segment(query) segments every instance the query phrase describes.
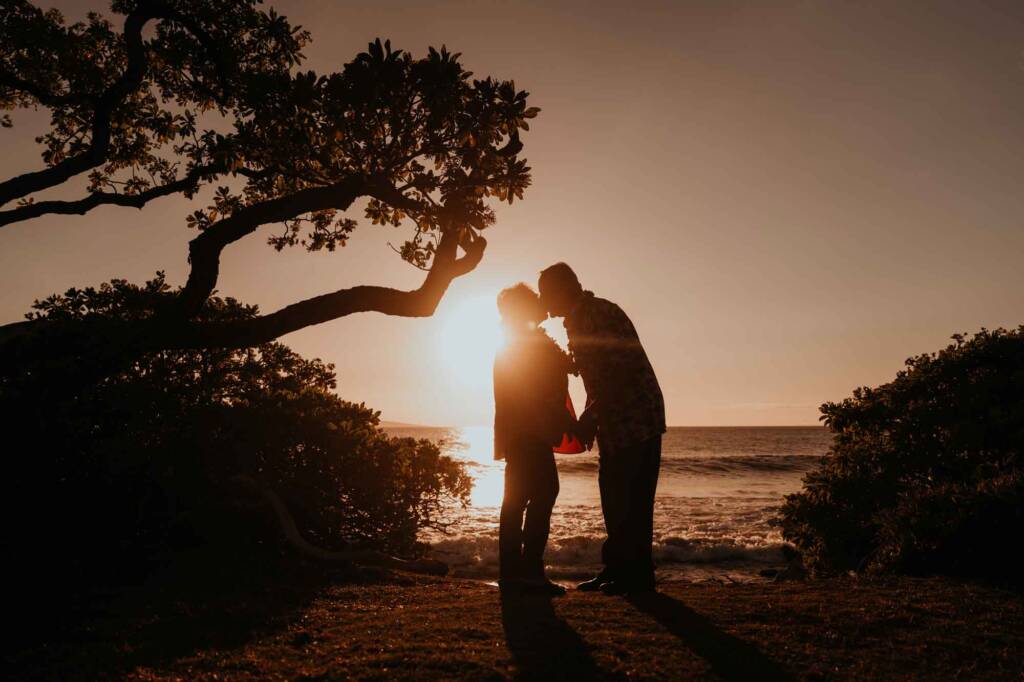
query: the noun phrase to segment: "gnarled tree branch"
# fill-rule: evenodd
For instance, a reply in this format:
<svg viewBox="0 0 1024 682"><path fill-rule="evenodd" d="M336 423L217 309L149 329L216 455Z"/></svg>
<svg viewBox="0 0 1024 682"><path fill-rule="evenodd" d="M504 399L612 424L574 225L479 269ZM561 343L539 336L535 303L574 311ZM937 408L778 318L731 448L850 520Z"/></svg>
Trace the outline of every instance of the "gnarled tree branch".
<svg viewBox="0 0 1024 682"><path fill-rule="evenodd" d="M209 227L189 243L189 257L191 268L187 282L178 298L175 314L180 317L189 318L196 314L213 291L218 280L220 254L226 246L253 232L262 225L287 220L308 212L332 208L346 210L366 189L365 179L360 176L350 176L341 181L324 187L315 187L246 207Z"/></svg>
<svg viewBox="0 0 1024 682"><path fill-rule="evenodd" d="M309 212L327 209L347 210L359 196L368 196L377 198L399 208L410 210L422 208L418 203L408 198L383 179L353 175L331 185L309 188L284 196L246 207L209 227L189 244L190 275L179 297L175 315L186 318L194 317L215 288L219 274L220 254L226 246L250 234L262 225L284 221Z"/></svg>
<svg viewBox="0 0 1024 682"><path fill-rule="evenodd" d="M246 320L228 323L190 322L177 327L166 337L154 339L161 349L214 348L237 348L253 346L268 342L290 332L360 312L374 312L403 317L427 317L433 314L452 281L476 268L483 256L487 241L481 236L471 236L471 232L452 229L445 234L438 246L432 266L420 287L409 291L377 286L356 286L295 303L269 314ZM460 239L465 253L462 257L456 257Z"/></svg>
<svg viewBox="0 0 1024 682"><path fill-rule="evenodd" d="M32 344L36 334L59 330L71 335L59 343L105 349L113 356L159 350L250 347L268 342L288 333L360 312L374 312L403 317L426 317L432 315L452 282L476 268L484 255L486 240L467 229L450 228L443 236L437 248L432 266L420 287L410 291L366 285L343 289L296 303L269 314L230 323L184 320L160 316L145 320L101 320L66 322L39 319L0 326L0 343L17 342ZM465 254L458 256L460 242Z"/></svg>
<svg viewBox="0 0 1024 682"><path fill-rule="evenodd" d="M34 98L42 104L49 107L61 106L77 102L89 100L89 96L70 93L59 95L52 93L44 87L6 72L0 72L0 86L27 94Z"/></svg>
<svg viewBox="0 0 1024 682"><path fill-rule="evenodd" d="M151 200L161 197L194 190L203 179L225 172L226 168L220 165L209 165L196 168L180 179L151 188L135 194L100 192L92 193L78 200L64 201L59 200L35 202L6 211L0 211L0 226L23 221L50 214L82 215L101 205L113 205L141 209Z"/></svg>
<svg viewBox="0 0 1024 682"><path fill-rule="evenodd" d="M126 17L123 34L125 39L127 58L125 71L110 87L97 98L91 124L91 137L88 149L45 169L20 175L0 183L0 206L11 201L41 190L56 186L79 174L103 164L109 153L111 133L110 117L115 107L141 85L146 66L146 57L142 37L142 31L146 23L156 17L159 6L145 1Z"/></svg>
<svg viewBox="0 0 1024 682"><path fill-rule="evenodd" d="M26 93L46 106L59 106L78 101L92 100L95 104L90 128L91 134L89 148L48 168L16 176L0 183L0 206L38 191L60 185L75 176L101 165L108 159L111 139L111 117L116 107L142 84L148 61L141 33L149 21L157 19L179 23L195 36L208 51L226 82L228 69L219 45L196 21L157 0L141 0L135 10L126 17L123 31L126 47L126 67L121 76L100 95L76 94L54 95L39 85L6 73L0 74L0 85ZM139 207L138 198L146 193L135 194L133 202L123 195L100 193L75 202L40 202L35 208L23 207L0 214L0 226L50 213L83 213L103 203ZM166 195L189 187L188 180L151 190L153 197ZM223 102L223 98L217 94L218 101Z"/></svg>

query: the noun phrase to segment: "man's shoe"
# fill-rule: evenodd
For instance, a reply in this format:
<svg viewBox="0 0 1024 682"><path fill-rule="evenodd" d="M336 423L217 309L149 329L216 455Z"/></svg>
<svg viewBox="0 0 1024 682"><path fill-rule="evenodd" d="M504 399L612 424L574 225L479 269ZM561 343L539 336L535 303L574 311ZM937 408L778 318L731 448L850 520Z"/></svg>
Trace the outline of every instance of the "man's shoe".
<svg viewBox="0 0 1024 682"><path fill-rule="evenodd" d="M524 584L522 580L517 578L499 578L497 584L501 592L507 594L517 593L523 591L524 587Z"/></svg>
<svg viewBox="0 0 1024 682"><path fill-rule="evenodd" d="M587 592L592 592L601 590L603 585L612 581L612 578L607 571L603 571L590 580L579 583L576 588L577 590Z"/></svg>
<svg viewBox="0 0 1024 682"><path fill-rule="evenodd" d="M618 596L642 593L654 592L656 588L654 578L642 580L614 580L601 585L600 590L605 594L611 596Z"/></svg>

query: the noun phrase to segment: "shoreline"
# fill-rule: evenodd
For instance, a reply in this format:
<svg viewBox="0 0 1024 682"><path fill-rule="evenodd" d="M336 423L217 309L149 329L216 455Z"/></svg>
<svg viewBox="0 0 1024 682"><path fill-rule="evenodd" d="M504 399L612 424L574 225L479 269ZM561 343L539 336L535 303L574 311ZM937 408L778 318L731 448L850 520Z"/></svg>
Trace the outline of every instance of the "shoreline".
<svg viewBox="0 0 1024 682"><path fill-rule="evenodd" d="M800 490L802 476L815 467L828 447L828 432L822 427L726 428L672 429L663 438L663 455L655 508L655 560L667 575L690 580L724 574L735 580L757 580L760 570L785 568L787 544L772 522L787 494ZM461 445L450 445L450 454L466 464L475 480L471 503L466 509L451 505L445 509L444 518L455 523L448 533L422 531L419 538L430 546L429 554L447 563L461 577L485 577L497 574L497 524L503 488L502 467L486 460L492 440L487 429L453 436ZM598 488L599 459L595 452L557 458L561 490L552 515L551 530L545 560L554 577L581 578L600 569L600 548L606 538Z"/></svg>

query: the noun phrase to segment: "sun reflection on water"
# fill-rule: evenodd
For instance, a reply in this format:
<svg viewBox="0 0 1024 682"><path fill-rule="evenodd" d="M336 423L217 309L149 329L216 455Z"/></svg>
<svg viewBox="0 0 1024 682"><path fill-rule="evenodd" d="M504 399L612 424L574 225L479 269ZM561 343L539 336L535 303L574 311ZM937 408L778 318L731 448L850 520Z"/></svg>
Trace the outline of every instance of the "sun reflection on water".
<svg viewBox="0 0 1024 682"><path fill-rule="evenodd" d="M503 494L503 484L504 462L493 460L493 428L486 426L473 426L459 429L455 436L456 441L449 453L453 458L468 463L473 481L473 487L471 495L471 505L475 508L500 507Z"/></svg>

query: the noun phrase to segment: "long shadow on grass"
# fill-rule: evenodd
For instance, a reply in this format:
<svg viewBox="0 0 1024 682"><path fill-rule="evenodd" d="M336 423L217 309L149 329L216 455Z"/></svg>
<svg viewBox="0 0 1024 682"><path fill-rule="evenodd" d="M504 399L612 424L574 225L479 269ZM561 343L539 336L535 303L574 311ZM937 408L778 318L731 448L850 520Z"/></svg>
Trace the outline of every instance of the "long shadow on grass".
<svg viewBox="0 0 1024 682"><path fill-rule="evenodd" d="M600 678L600 672L591 655L589 648L577 632L555 613L551 597L542 595L507 594L503 592L501 598L502 621L508 647L519 669L519 678L576 680Z"/></svg>
<svg viewBox="0 0 1024 682"><path fill-rule="evenodd" d="M728 681L787 681L795 679L782 668L760 652L755 646L716 627L710 620L694 611L681 602L664 594L653 592L628 596L627 600L637 609L653 618L697 655L707 661L715 674Z"/></svg>

